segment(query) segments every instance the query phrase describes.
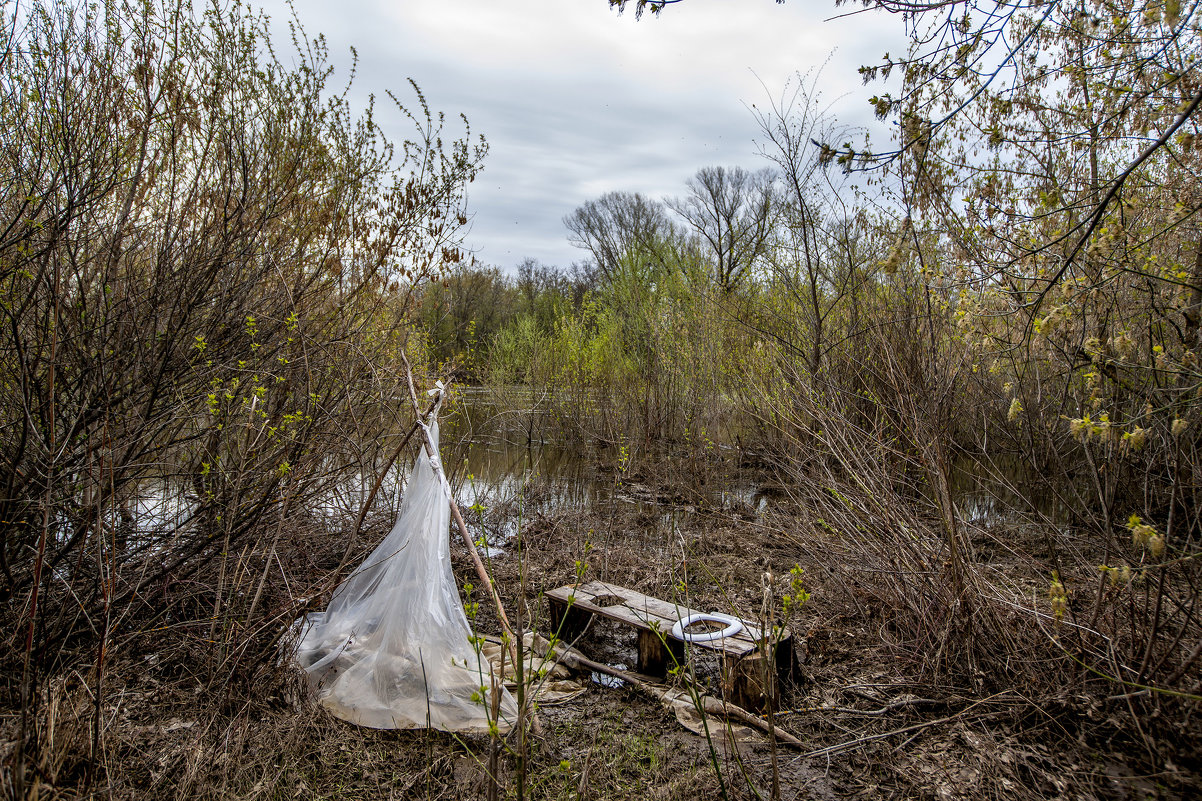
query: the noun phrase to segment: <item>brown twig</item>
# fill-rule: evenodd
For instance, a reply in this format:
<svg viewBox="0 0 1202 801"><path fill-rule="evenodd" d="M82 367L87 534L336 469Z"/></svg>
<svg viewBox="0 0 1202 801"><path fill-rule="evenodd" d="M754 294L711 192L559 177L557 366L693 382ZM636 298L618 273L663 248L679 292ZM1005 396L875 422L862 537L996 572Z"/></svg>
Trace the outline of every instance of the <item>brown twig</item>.
<svg viewBox="0 0 1202 801"><path fill-rule="evenodd" d="M561 661L569 667L578 670L587 670L603 674L628 683L637 689L659 700L663 700L670 690L659 684L652 678L639 673L623 670L589 659L573 649L564 649L560 654ZM770 736L774 735L779 741L797 748L804 747L804 743L794 735L784 730L778 725L772 726L766 721L733 704L708 696L700 696L701 711L707 714L725 717L753 727Z"/></svg>
<svg viewBox="0 0 1202 801"><path fill-rule="evenodd" d="M348 540L345 551L337 571L339 577L347 564L355 543L361 530L362 525L368 511L385 478L414 434L419 430L419 424L415 422L396 449L384 468L379 474L371 491L362 505L354 527ZM433 402L426 412L427 416L435 409Z"/></svg>
<svg viewBox="0 0 1202 801"><path fill-rule="evenodd" d="M807 758L814 757L829 756L860 747L874 741L947 723L962 717L975 707L993 700L1007 693L1001 693L973 703L956 713L935 720L923 722L877 734L867 735L802 754ZM1004 713L1000 712L983 713L978 718L992 717Z"/></svg>

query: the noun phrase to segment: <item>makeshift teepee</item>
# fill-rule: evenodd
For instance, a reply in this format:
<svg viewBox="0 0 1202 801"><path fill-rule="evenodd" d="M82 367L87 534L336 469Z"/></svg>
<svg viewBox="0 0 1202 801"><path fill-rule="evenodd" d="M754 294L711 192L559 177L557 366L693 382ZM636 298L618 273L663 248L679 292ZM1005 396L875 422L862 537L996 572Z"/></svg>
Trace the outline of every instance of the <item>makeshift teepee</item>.
<svg viewBox="0 0 1202 801"><path fill-rule="evenodd" d="M323 705L339 718L364 726L385 729L430 728L459 732L488 732L492 725L505 732L518 718L514 698L493 677L490 664L477 648L460 600L449 559L450 489L438 455L438 413L442 390L433 390L438 400L421 427L425 446L419 452L392 532L335 591L327 610L304 618L296 657Z"/></svg>

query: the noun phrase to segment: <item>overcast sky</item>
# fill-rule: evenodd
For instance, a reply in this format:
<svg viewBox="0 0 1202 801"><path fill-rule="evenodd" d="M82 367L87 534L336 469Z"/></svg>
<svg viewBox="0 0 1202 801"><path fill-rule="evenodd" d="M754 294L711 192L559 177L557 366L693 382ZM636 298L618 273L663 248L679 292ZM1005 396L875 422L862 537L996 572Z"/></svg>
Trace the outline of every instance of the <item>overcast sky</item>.
<svg viewBox="0 0 1202 801"><path fill-rule="evenodd" d="M685 180L704 165L768 166L756 153L757 126L747 107L779 94L793 74L822 68L820 88L843 124L871 125L867 99L883 87L861 85L856 68L904 48L900 19L873 12L827 21L848 8L835 8L832 0L688 0L636 22L632 11L620 16L597 0L293 0L298 18L310 34L324 33L340 77L345 76L354 46L360 58L354 94L360 98L392 88L403 100L411 97L406 78L417 81L433 108L454 117L462 111L491 146L482 175L470 190L473 224L466 243L481 261L509 270L526 256L564 267L584 256L567 242L562 218L583 202L612 190L639 191L653 197L683 194ZM278 26L290 15L283 0L260 2ZM400 139L408 134L394 118L381 114L387 133ZM874 141L889 134L878 127Z"/></svg>

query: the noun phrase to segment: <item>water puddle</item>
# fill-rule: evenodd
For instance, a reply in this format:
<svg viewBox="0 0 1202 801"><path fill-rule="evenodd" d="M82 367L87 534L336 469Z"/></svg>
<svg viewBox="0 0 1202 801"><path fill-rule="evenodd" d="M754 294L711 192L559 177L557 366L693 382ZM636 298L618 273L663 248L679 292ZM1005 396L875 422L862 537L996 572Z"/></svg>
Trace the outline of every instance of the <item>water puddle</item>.
<svg viewBox="0 0 1202 801"><path fill-rule="evenodd" d="M770 506L770 497L748 474L723 462L704 490L699 482L689 482L688 497L667 492L658 480L623 473L618 466L618 448L570 447L550 440L539 420L545 420L537 395L522 387L503 388L500 392L481 387L461 387L443 429L444 457L458 502L464 510L475 509L479 514L504 505L514 519L516 515L569 510L585 511L617 503L634 507L636 513L655 518L667 528L692 515L713 510L735 511L754 520ZM516 533L516 524L511 521L509 531L499 531L478 524L472 534L478 538L483 534L488 547L504 547ZM679 479L697 468L683 461L673 467Z"/></svg>
<svg viewBox="0 0 1202 801"><path fill-rule="evenodd" d="M594 671L590 673L590 680L594 683L603 687L610 688L619 688L623 687L627 684L624 680L605 674ZM619 663L609 666L619 670L625 671L629 669L627 665Z"/></svg>
<svg viewBox="0 0 1202 801"><path fill-rule="evenodd" d="M779 497L780 486L760 483L763 476L739 467L734 457L699 465L684 459L662 461L660 467L673 472L664 478L626 473L619 469L617 447L570 446L550 440L539 396L524 387L503 388L500 392L484 387L460 387L443 421L442 447L445 469L470 532L485 558L506 558L525 520L540 514L603 509L616 505L633 508L648 524L670 531L696 516L720 511L753 520L762 516ZM1066 510L1039 492L1039 484L1021 465L995 464L994 475L984 476L967 458L953 464L952 488L961 517L970 524L983 526L1034 513L1063 522ZM138 532L129 545L152 550L194 524L199 503L190 488L175 480L147 480L123 508L112 513L115 529ZM366 473L330 485L310 508L333 527L356 518L377 477ZM408 478L411 457L399 461L384 479L373 505L376 513L394 518Z"/></svg>

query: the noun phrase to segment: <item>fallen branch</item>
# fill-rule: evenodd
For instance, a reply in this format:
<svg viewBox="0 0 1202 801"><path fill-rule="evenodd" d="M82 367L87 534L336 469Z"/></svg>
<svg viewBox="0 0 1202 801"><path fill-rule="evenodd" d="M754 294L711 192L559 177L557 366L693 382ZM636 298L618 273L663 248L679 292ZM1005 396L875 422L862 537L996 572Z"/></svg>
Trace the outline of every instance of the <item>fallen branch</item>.
<svg viewBox="0 0 1202 801"><path fill-rule="evenodd" d="M508 636L510 655L515 665L520 662L516 647L516 636L508 619L504 606L488 572L483 563L452 494L448 490L447 495L453 519L464 542L482 585L488 590L503 629ZM408 387L414 413L418 418L425 450L437 466L441 464L440 458L431 441L427 429L421 424L422 418L410 364L402 348L400 355L405 367ZM447 480L444 471L443 480Z"/></svg>
<svg viewBox="0 0 1202 801"><path fill-rule="evenodd" d="M587 658L574 649L563 648L560 652L560 658L562 662L573 669L594 671L628 683L637 689L663 702L671 690L659 684L652 678L639 673L619 669ZM700 696L699 700L704 713L738 721L776 738L784 743L797 748L804 747L804 743L794 735L782 729L779 724L773 727L766 721L733 704L708 696Z"/></svg>
<svg viewBox="0 0 1202 801"><path fill-rule="evenodd" d="M1001 693L973 703L956 713L945 717L912 725L882 733L864 736L803 754L805 758L828 756L855 749L871 742L947 723L957 719L963 716L975 707L988 702L1006 693ZM979 718L991 717L1004 713L998 712L980 714Z"/></svg>

